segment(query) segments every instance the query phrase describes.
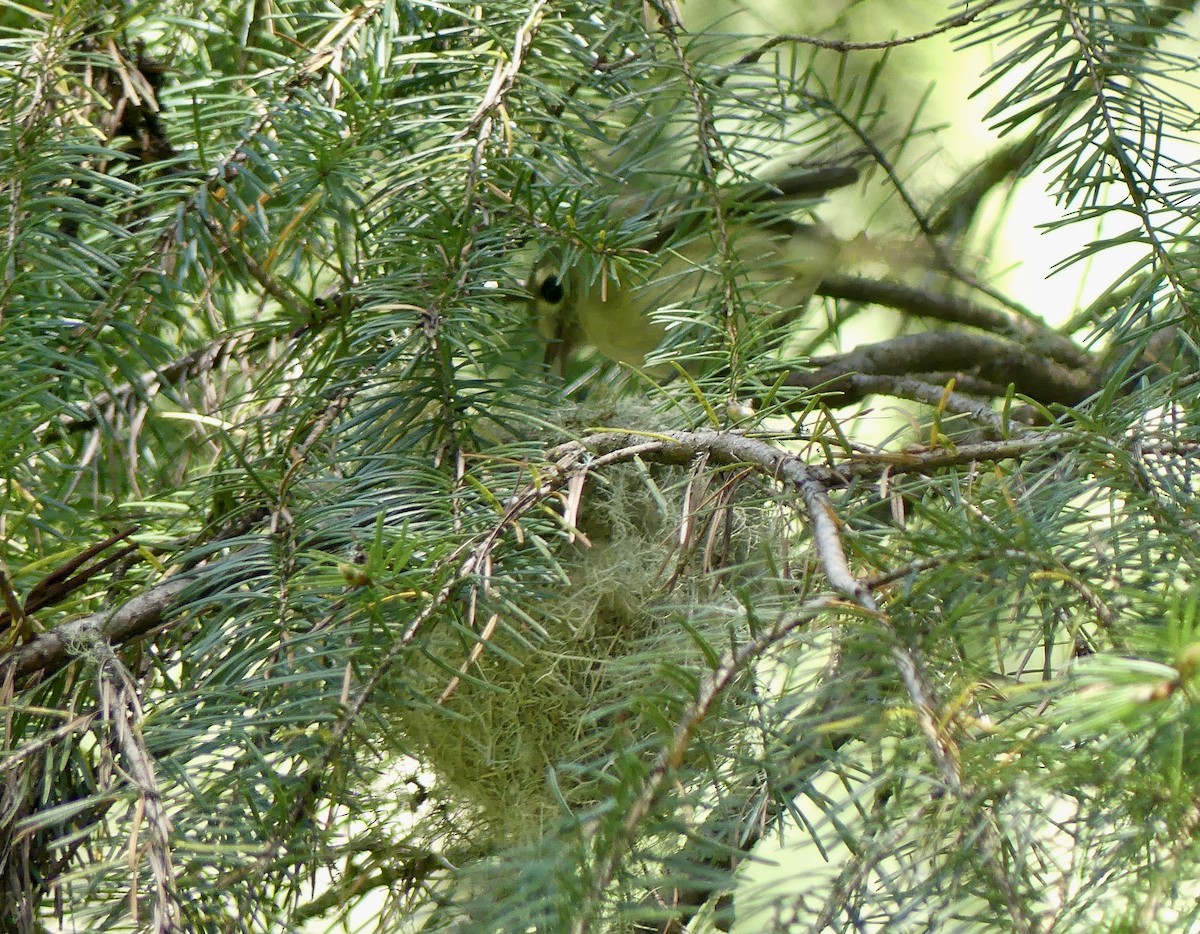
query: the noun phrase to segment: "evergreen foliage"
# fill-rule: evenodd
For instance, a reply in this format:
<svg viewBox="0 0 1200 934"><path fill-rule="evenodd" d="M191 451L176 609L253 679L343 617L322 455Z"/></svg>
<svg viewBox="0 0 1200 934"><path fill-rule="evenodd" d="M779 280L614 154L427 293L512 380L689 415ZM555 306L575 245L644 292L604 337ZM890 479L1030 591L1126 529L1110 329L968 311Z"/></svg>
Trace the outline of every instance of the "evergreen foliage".
<svg viewBox="0 0 1200 934"><path fill-rule="evenodd" d="M899 38L834 3L820 36L751 35L682 18L675 0L643 3L166 3L69 0L0 7L0 579L0 931L49 931L1162 931L1200 926L1192 880L1200 863L1200 632L1196 299L1193 2L1000 0L927 9L927 34ZM653 281L667 255L702 264L704 288L657 312L668 336L642 373L581 348L555 373L530 315L524 276L549 254L599 289ZM989 255L996 240L1022 230L1011 199L1040 185L1056 199L1059 227L1080 232L1063 269L1087 264L1077 308L1027 308L1008 293ZM993 64L960 91L990 100L994 149L964 169L905 80L904 50L950 39L949 65L989 49ZM819 221L840 252L802 287L764 269L745 227L806 230ZM771 185L829 170L853 186L781 196Z"/></svg>

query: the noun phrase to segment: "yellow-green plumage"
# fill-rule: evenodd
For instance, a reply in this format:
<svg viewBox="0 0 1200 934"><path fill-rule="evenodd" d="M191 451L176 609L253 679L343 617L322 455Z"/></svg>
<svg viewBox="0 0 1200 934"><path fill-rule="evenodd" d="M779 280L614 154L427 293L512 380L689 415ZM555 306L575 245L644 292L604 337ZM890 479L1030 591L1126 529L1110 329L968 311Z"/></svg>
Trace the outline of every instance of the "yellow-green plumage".
<svg viewBox="0 0 1200 934"><path fill-rule="evenodd" d="M591 282L577 267L564 270L553 255L535 264L528 281L531 308L539 333L548 345L548 357L560 366L575 347L590 346L611 359L637 366L660 344L667 331L653 313L667 307L694 307L697 301L708 303L722 288L724 268L721 253L709 234L694 235L682 245L658 251L660 266L634 283L597 278ZM844 244L821 226L788 223L764 228L739 219L728 226L735 285L751 305L773 313L799 307L807 302L822 277L837 266Z"/></svg>

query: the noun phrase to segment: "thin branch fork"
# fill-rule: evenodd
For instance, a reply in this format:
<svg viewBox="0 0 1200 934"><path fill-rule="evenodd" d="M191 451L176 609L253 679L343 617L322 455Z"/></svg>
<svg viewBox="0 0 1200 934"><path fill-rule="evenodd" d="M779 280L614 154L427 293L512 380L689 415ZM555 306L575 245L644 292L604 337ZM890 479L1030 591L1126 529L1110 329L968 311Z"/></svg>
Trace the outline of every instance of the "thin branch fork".
<svg viewBox="0 0 1200 934"><path fill-rule="evenodd" d="M131 526L87 548L55 568L35 584L28 592L22 605L17 606L6 575L0 569L0 577L4 584L7 609L0 611L0 631L7 628L14 619L20 626L27 617L42 608L62 600L112 564L135 552L139 546L130 543L118 551L89 565L90 561L114 544L125 540L138 531L138 526Z"/></svg>
<svg viewBox="0 0 1200 934"><path fill-rule="evenodd" d="M815 294L836 299L882 305L918 317L971 327L1018 341L1058 362L1075 369L1086 369L1095 365L1095 359L1072 340L1050 328L1038 320L1018 315L956 295L918 287L895 281L843 274L825 275L814 290Z"/></svg>
<svg viewBox="0 0 1200 934"><path fill-rule="evenodd" d="M1071 368L1046 355L1041 350L988 334L952 331L906 335L872 344L836 356L812 358L808 363L814 370L793 370L784 381L788 386L841 394L836 404L843 405L860 401L869 391L866 386L855 384L854 376L901 376L937 372L967 372L998 386L1014 385L1017 392L1044 404L1077 405L1100 388L1099 379L1092 370Z"/></svg>

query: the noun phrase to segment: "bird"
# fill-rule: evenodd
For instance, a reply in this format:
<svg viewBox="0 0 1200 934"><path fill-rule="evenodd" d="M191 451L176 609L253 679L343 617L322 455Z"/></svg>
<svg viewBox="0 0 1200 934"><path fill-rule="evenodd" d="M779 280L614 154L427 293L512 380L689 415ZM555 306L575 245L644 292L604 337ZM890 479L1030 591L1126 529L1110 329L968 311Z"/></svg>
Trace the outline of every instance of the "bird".
<svg viewBox="0 0 1200 934"><path fill-rule="evenodd" d="M669 307L686 307L719 289L724 277L712 211L694 208L663 212L659 227L638 249L651 260L649 274L631 271L616 275L611 264L565 263L562 248L548 248L537 258L526 280L529 312L546 347L546 362L562 373L569 356L578 348L591 347L607 358L640 368L667 335L666 325L654 313ZM722 204L732 254L749 261L741 282L754 302L780 311L804 306L823 276L836 268L848 245L821 224L798 221L781 213L780 206L792 207L797 198L812 202L830 190L856 182L859 172L851 166L831 166L786 175L774 182L753 182L735 189Z"/></svg>

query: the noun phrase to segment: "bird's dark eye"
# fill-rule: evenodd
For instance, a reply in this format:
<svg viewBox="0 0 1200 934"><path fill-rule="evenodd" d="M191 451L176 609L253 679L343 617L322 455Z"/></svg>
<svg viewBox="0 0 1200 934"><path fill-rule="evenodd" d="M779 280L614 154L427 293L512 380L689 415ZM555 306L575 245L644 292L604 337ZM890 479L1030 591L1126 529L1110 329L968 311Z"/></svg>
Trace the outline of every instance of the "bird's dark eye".
<svg viewBox="0 0 1200 934"><path fill-rule="evenodd" d="M540 285L539 292L541 299L551 304L556 304L564 298L564 290L560 280L557 276L549 275Z"/></svg>

